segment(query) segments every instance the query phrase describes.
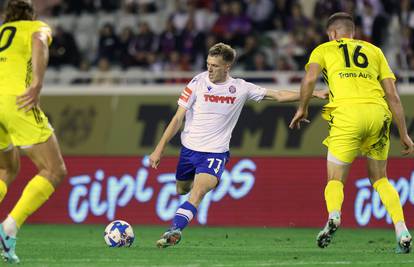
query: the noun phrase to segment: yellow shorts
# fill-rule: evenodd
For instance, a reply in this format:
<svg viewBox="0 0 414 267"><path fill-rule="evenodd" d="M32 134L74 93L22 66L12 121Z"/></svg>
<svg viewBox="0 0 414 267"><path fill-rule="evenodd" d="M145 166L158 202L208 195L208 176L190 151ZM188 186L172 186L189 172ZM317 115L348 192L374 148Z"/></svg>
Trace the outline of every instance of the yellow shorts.
<svg viewBox="0 0 414 267"><path fill-rule="evenodd" d="M329 136L322 142L327 146L330 153L338 159L349 164L361 153L372 159L379 160L387 160L390 143L389 136L390 126L392 119L392 114L386 107L376 104L347 104L333 109L329 115Z"/></svg>
<svg viewBox="0 0 414 267"><path fill-rule="evenodd" d="M0 150L4 150L11 145L18 146L28 146L44 142L52 135L53 129L49 123L47 118L43 112L38 108L34 108L26 113L24 110L18 110L18 107L16 103L16 96L10 95L0 95Z"/></svg>

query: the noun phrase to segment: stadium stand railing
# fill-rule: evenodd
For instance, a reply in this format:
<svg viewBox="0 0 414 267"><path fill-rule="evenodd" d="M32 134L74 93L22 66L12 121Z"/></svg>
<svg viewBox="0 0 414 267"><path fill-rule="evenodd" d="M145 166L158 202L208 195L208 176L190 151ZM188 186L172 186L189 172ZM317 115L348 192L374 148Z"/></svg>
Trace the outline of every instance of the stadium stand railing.
<svg viewBox="0 0 414 267"><path fill-rule="evenodd" d="M49 94L158 94L175 94L181 91L185 85L198 73L196 72L155 72L135 69L131 68L127 70L118 69L105 72L97 70L92 70L87 72L78 70L71 67L67 67L60 70L50 69L46 73L44 93ZM232 77L241 78L255 83L267 88L297 90L300 88L300 83L304 73L299 71L238 71L236 70L231 73ZM406 71L397 72L399 92L403 94L414 94L414 72ZM325 87L322 81L317 86L318 90Z"/></svg>

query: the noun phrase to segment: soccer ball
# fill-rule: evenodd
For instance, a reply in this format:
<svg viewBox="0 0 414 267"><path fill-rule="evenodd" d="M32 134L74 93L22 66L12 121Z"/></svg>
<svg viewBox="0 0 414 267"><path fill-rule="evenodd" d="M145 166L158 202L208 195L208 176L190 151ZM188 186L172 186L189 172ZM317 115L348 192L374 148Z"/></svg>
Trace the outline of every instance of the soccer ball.
<svg viewBox="0 0 414 267"><path fill-rule="evenodd" d="M120 220L116 220L108 224L105 229L104 235L104 239L106 243L109 247L130 247L133 243L135 238L134 235L133 230L130 224L124 221Z"/></svg>

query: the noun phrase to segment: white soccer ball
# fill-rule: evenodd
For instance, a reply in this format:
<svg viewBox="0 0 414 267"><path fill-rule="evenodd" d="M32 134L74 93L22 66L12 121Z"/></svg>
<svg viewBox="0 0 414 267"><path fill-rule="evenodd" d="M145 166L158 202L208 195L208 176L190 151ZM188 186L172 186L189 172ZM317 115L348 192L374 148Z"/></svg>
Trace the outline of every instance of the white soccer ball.
<svg viewBox="0 0 414 267"><path fill-rule="evenodd" d="M108 224L105 229L104 235L104 239L106 243L109 247L130 247L133 243L135 238L134 235L133 230L130 224L124 221L120 220L116 220Z"/></svg>

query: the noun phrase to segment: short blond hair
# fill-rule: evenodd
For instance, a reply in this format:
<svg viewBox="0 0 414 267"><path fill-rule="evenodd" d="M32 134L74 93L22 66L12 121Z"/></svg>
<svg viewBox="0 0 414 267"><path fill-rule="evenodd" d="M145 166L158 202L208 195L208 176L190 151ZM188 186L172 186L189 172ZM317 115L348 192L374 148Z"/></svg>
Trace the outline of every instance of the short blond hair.
<svg viewBox="0 0 414 267"><path fill-rule="evenodd" d="M220 42L212 46L209 50L208 55L211 56L221 56L223 60L227 63L231 64L234 63L236 56L236 51L231 46Z"/></svg>

